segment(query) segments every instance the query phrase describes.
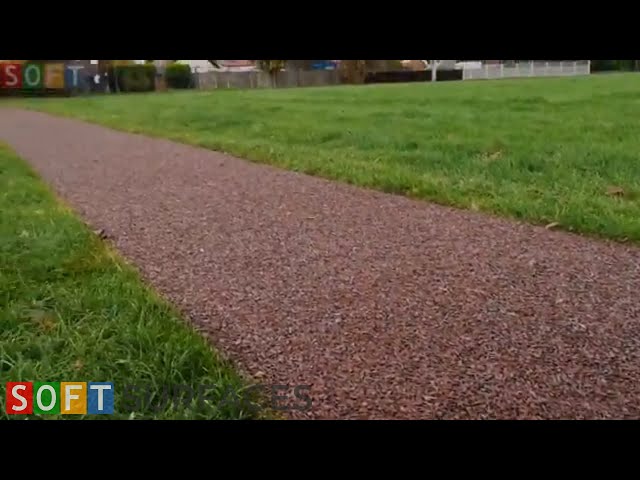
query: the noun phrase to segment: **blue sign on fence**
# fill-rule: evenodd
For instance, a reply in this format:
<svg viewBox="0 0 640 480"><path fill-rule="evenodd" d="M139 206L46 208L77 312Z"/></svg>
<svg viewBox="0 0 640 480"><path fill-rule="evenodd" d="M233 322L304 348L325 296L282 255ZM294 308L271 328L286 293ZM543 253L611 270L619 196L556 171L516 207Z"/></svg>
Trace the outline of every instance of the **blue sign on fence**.
<svg viewBox="0 0 640 480"><path fill-rule="evenodd" d="M312 69L315 70L332 70L336 68L336 66L335 62L331 61L326 61L322 62L319 62L312 64Z"/></svg>

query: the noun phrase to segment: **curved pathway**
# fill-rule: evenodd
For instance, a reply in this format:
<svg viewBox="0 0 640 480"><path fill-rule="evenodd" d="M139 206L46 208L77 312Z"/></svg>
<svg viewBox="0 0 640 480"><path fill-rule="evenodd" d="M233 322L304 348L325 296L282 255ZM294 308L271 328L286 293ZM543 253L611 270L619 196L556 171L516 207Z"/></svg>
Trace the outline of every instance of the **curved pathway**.
<svg viewBox="0 0 640 480"><path fill-rule="evenodd" d="M95 229L104 229L118 249L222 351L263 383L311 384L312 410L291 414L300 418L640 418L640 248L604 242L358 188L256 164L214 152L33 112L2 109L0 113L0 139L12 145Z"/></svg>

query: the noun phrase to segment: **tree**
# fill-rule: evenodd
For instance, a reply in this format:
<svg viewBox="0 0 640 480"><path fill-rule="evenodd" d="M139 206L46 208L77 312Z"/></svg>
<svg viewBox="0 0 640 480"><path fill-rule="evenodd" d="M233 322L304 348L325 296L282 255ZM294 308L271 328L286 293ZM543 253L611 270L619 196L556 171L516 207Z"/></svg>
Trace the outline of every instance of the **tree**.
<svg viewBox="0 0 640 480"><path fill-rule="evenodd" d="M256 60L257 65L259 69L266 72L270 74L272 84L274 87L277 86L277 73L285 67L286 60Z"/></svg>
<svg viewBox="0 0 640 480"><path fill-rule="evenodd" d="M346 83L355 84L360 84L364 83L366 75L366 60L341 60L339 69L342 80Z"/></svg>
<svg viewBox="0 0 640 480"><path fill-rule="evenodd" d="M136 63L132 60L98 60L98 72L101 77L111 73L114 77L108 82L112 84L115 92L119 92L120 90L117 68L123 66L132 65Z"/></svg>
<svg viewBox="0 0 640 480"><path fill-rule="evenodd" d="M401 70L402 68L399 60L365 60L365 63L367 72L380 72L397 70Z"/></svg>
<svg viewBox="0 0 640 480"><path fill-rule="evenodd" d="M112 60L98 60L98 73L102 79L106 78L109 72L110 68L112 64ZM107 88L110 89L110 87L109 83L107 83Z"/></svg>

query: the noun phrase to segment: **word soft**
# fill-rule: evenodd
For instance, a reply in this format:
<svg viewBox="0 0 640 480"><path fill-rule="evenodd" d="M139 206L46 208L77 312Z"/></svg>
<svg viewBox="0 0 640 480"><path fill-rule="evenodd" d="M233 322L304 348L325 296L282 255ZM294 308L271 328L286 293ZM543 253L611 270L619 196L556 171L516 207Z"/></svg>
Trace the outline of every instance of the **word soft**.
<svg viewBox="0 0 640 480"><path fill-rule="evenodd" d="M114 410L114 384L109 382L6 382L6 413L14 415L43 414L113 414Z"/></svg>
<svg viewBox="0 0 640 480"><path fill-rule="evenodd" d="M61 89L78 87L79 83L79 78L78 71L84 68L79 65L66 65L62 63L0 63L0 88L5 89Z"/></svg>

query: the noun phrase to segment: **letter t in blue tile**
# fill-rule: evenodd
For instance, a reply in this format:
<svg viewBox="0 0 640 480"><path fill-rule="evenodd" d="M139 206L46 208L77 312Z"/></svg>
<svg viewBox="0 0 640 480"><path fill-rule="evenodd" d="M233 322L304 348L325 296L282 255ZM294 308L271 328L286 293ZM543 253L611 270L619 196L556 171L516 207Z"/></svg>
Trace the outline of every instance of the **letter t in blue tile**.
<svg viewBox="0 0 640 480"><path fill-rule="evenodd" d="M114 384L107 382L88 382L87 414L114 414Z"/></svg>

